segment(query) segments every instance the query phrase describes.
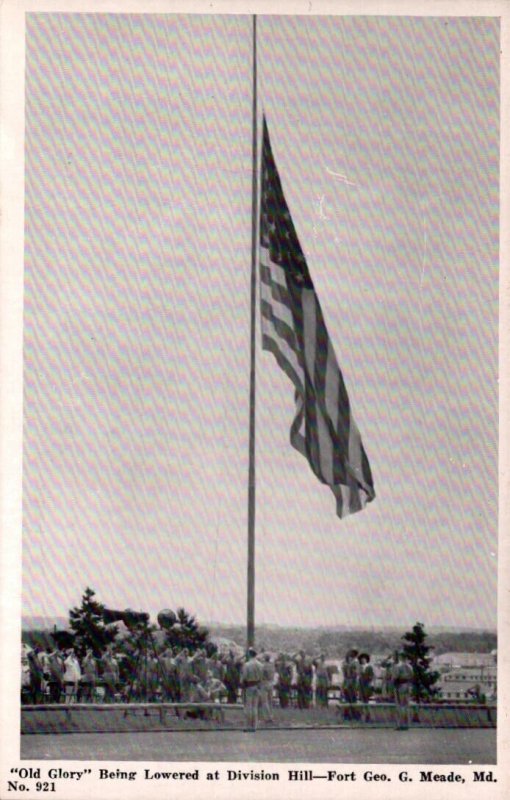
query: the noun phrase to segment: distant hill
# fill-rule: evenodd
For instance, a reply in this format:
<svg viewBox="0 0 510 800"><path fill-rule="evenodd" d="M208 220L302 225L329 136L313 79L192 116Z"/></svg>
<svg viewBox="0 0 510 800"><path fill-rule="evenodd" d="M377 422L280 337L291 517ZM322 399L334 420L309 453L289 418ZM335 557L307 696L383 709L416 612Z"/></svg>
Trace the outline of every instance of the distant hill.
<svg viewBox="0 0 510 800"><path fill-rule="evenodd" d="M412 627L383 626L379 627L319 626L312 628L289 627L270 624L257 626L256 633L257 645L274 652L296 652L302 648L310 652L321 651L332 657L343 657L348 649L354 648L372 653L390 653L401 644L401 636ZM429 644L434 647L434 655L440 655L447 652L468 652L488 653L497 648L497 635L495 631L463 628L450 629L442 626L426 627ZM59 630L69 630L68 618L60 616L23 616L22 621L22 631L53 631L55 626ZM204 623L213 636L232 640L242 646L245 644L246 630L244 625L223 625L216 622Z"/></svg>
<svg viewBox="0 0 510 800"><path fill-rule="evenodd" d="M57 630L69 629L69 622L67 617L57 616L31 616L27 615L22 617L22 630L52 631L56 625Z"/></svg>
<svg viewBox="0 0 510 800"><path fill-rule="evenodd" d="M348 649L354 648L372 653L390 653L402 644L401 636L413 626L408 627L354 628L346 626L307 628L267 626L257 626L256 633L257 645L271 651L296 653L301 648L309 652L323 651L327 656L343 657ZM490 652L497 648L497 635L494 631L438 628L427 628L428 642L434 648L433 655L439 655L446 652ZM211 634L233 640L240 644L245 642L246 632L244 626L207 625Z"/></svg>
<svg viewBox="0 0 510 800"><path fill-rule="evenodd" d="M257 624L257 631L272 631L299 630L304 631L311 630L323 632L331 632L368 631L390 633L397 633L401 634L404 626L392 625L357 625L355 626L347 624L323 625L317 625L313 627L287 626L283 626L272 623L262 623ZM449 633L453 632L458 633L472 633L476 634L485 633L497 634L495 629L464 626L430 626L425 623L427 631L431 634ZM210 629L217 629L221 628L230 629L245 630L245 625L241 622L230 624L224 624L220 621L204 621L203 624ZM411 623L406 630L411 627Z"/></svg>

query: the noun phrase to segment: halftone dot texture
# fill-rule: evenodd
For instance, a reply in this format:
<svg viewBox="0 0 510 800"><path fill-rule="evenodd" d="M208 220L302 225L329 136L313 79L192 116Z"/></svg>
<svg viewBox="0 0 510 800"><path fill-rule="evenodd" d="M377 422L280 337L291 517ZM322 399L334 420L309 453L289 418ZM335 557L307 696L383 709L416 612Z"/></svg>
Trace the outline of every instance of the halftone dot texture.
<svg viewBox="0 0 510 800"><path fill-rule="evenodd" d="M61 586L61 592L90 583L105 602L144 608L156 586L164 604L196 605L193 594L207 577L214 559L216 530L244 526L245 502L224 516L226 492L245 495L246 441L246 362L248 342L244 321L249 308L249 275L237 266L249 259L250 174L243 168L250 158L249 123L239 132L242 119L249 119L247 46L237 18L42 15L27 18L27 242L25 288L25 587ZM223 552L216 572L235 594L244 544L242 537ZM55 601L46 595L35 600L51 608ZM186 64L195 52L193 68Z"/></svg>
<svg viewBox="0 0 510 800"><path fill-rule="evenodd" d="M261 58L264 68L264 95L275 157L285 177L284 188L319 292L357 419L372 467L379 497L358 521L350 520L337 533L324 514L319 520L323 535L310 537L296 517L295 526L301 535L300 546L287 555L296 578L296 604L303 586L298 577L304 563L310 575L308 601L321 607L325 584L341 609L341 618L372 622L422 615L429 620L461 619L467 625L495 617L495 546L497 526L497 369L499 82L499 28L497 19L396 19L368 18L293 19L273 18L266 22ZM287 67L295 49L303 55L291 73ZM270 585L278 585L279 561L275 560ZM303 171L312 189L303 193ZM310 487L310 503L318 502L317 493ZM282 546L288 529L281 518ZM273 492L274 506L286 511Z"/></svg>
<svg viewBox="0 0 510 800"><path fill-rule="evenodd" d="M183 604L202 619L243 620L245 608L251 157L251 20L247 17L147 15L28 14L26 34L26 230L24 346L24 612L65 613L89 583L107 605L152 610ZM375 478L377 498L364 513L339 522L331 507L331 498L287 442L294 401L286 380L266 353L257 355L257 619L291 624L326 623L491 625L495 622L497 514L497 380L499 109L499 21L487 18L261 17L258 26L260 92L286 197L324 312Z"/></svg>

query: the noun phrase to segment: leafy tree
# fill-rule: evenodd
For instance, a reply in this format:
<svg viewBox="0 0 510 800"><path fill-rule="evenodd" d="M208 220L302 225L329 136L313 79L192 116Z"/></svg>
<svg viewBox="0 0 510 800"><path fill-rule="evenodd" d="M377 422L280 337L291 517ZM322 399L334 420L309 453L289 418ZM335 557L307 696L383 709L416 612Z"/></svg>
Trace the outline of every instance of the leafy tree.
<svg viewBox="0 0 510 800"><path fill-rule="evenodd" d="M413 671L413 696L416 702L427 701L437 694L438 689L433 686L439 678L439 673L430 669L431 659L428 654L433 648L426 644L427 634L423 623L417 622L410 631L406 633L401 637L404 642L403 651L407 656L412 667Z"/></svg>
<svg viewBox="0 0 510 800"><path fill-rule="evenodd" d="M171 647L186 648L191 652L193 652L200 648L205 647L209 636L209 631L198 624L195 617L187 612L184 608L178 608L175 617L175 622L165 626L166 640L167 645Z"/></svg>
<svg viewBox="0 0 510 800"><path fill-rule="evenodd" d="M103 616L106 607L95 599L95 591L87 587L82 597L81 606L71 609L69 613L70 627L74 633L74 641L73 645L79 658L83 658L87 650L91 648L95 656L99 658L104 652L107 646L115 640L116 630L106 627Z"/></svg>
<svg viewBox="0 0 510 800"><path fill-rule="evenodd" d="M55 643L56 647L60 650L64 650L70 648L74 646L74 635L71 631L67 630L58 630L52 633L52 637Z"/></svg>

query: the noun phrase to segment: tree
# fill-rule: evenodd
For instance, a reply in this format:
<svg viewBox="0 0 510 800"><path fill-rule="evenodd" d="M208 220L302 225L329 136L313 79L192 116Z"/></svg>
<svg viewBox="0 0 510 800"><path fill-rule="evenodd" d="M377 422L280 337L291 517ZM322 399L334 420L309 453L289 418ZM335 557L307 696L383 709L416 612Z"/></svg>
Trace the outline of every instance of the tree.
<svg viewBox="0 0 510 800"><path fill-rule="evenodd" d="M433 686L439 678L439 673L430 669L431 659L428 654L433 648L426 644L427 634L423 623L417 622L410 631L406 633L401 637L404 642L403 651L408 658L413 670L413 696L416 702L427 701L437 694L439 690Z"/></svg>
<svg viewBox="0 0 510 800"><path fill-rule="evenodd" d="M90 647L97 658L101 657L108 645L114 641L116 634L116 630L106 626L103 618L105 606L95 599L95 591L87 587L82 597L81 606L71 609L69 613L70 626L74 634L74 641L73 645L79 658L82 658Z"/></svg>
<svg viewBox="0 0 510 800"><path fill-rule="evenodd" d="M174 616L167 613L168 623L161 626L165 629L167 645L171 647L186 648L191 652L193 652L200 648L205 647L209 636L209 631L197 623L196 619L183 608L179 608ZM160 624L164 621L160 618ZM175 622L171 617L175 617Z"/></svg>

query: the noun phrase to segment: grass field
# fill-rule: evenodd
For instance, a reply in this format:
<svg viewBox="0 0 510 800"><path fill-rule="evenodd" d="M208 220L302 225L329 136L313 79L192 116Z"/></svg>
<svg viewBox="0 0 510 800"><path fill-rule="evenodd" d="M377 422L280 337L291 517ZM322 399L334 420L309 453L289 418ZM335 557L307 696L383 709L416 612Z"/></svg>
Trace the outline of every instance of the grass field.
<svg viewBox="0 0 510 800"><path fill-rule="evenodd" d="M239 762L357 764L434 764L483 765L496 763L496 731L487 729L431 729L402 731L352 728L263 730L252 733L220 730L210 731L134 731L122 733L75 733L67 735L34 735L21 737L21 758L33 760L137 761L174 762Z"/></svg>

